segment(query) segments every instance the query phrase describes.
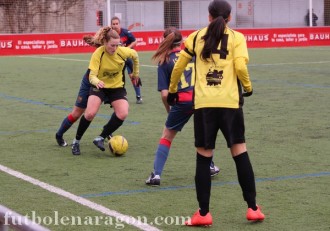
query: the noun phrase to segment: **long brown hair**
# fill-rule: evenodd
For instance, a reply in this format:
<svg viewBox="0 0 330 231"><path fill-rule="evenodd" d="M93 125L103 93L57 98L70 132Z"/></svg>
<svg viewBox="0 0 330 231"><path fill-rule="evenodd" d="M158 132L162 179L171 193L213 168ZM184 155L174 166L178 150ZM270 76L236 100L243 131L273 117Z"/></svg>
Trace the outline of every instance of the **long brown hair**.
<svg viewBox="0 0 330 231"><path fill-rule="evenodd" d="M152 57L152 60L161 65L165 62L168 62L169 58L169 55L174 48L176 47L180 47L182 42L182 36L180 31L174 27L170 27L165 30L163 34L164 39L160 44L156 52Z"/></svg>
<svg viewBox="0 0 330 231"><path fill-rule="evenodd" d="M92 46L97 47L101 46L106 42L107 42L112 38L116 39L120 38L119 34L109 26L108 26L100 28L97 32L96 32L94 36L90 35L85 35L83 38L84 41L88 44Z"/></svg>
<svg viewBox="0 0 330 231"><path fill-rule="evenodd" d="M221 0L213 0L209 5L208 9L209 13L213 20L210 23L207 29L206 33L202 38L205 42L204 46L201 53L201 57L204 61L210 58L213 51L216 50L225 32L226 26L227 23L231 12L231 6L227 1Z"/></svg>

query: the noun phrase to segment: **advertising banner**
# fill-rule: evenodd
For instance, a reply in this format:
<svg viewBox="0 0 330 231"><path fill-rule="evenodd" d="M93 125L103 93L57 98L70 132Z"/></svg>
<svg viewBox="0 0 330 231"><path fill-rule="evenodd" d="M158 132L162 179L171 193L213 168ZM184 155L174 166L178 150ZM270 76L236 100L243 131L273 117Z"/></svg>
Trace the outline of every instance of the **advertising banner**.
<svg viewBox="0 0 330 231"><path fill-rule="evenodd" d="M57 54L80 53L86 53L93 52L96 48L91 47L82 40L82 37L87 34L93 34L93 32L88 33L53 34L20 34L0 35L0 55L21 55L44 54ZM282 28L260 29L236 29L244 34L249 48L285 47L314 46L330 46L330 27L309 27L307 28ZM135 48L138 51L151 51L156 50L163 38L163 31L149 31L147 32L133 32L138 42ZM184 38L186 38L192 31L182 31Z"/></svg>

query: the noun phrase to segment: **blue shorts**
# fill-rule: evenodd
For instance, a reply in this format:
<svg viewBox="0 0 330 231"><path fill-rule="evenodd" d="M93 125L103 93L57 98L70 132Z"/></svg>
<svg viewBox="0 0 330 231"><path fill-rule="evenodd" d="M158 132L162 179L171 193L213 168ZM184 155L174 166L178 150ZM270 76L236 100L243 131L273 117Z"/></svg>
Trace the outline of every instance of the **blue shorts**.
<svg viewBox="0 0 330 231"><path fill-rule="evenodd" d="M89 95L89 92L91 85L88 78L90 70L88 69L84 75L82 79L80 87L77 98L75 104L75 106L85 109L87 107L87 103Z"/></svg>
<svg viewBox="0 0 330 231"><path fill-rule="evenodd" d="M88 69L84 75L82 79L80 87L77 98L75 104L75 106L80 107L78 108L86 109L87 107L88 98L90 94L90 89L92 86L89 81L89 76L90 70ZM107 96L105 96L104 99L104 104L110 104L109 100Z"/></svg>
<svg viewBox="0 0 330 231"><path fill-rule="evenodd" d="M184 126L189 120L190 118L193 114L193 102L189 101L190 102L180 102L171 107L170 111L167 118L165 125L168 129L177 131L181 131Z"/></svg>

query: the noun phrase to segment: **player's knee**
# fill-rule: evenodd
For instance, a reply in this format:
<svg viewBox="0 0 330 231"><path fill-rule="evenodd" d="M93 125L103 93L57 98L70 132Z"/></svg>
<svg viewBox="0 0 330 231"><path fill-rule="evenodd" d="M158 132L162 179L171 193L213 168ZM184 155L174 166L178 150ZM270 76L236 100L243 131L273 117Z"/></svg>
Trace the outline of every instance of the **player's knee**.
<svg viewBox="0 0 330 231"><path fill-rule="evenodd" d="M117 118L119 118L121 120L125 120L128 115L128 111L121 111L117 113L116 114Z"/></svg>
<svg viewBox="0 0 330 231"><path fill-rule="evenodd" d="M231 153L233 157L238 155L247 151L246 144L247 143L240 143L236 144L233 144L231 148L230 147Z"/></svg>
<svg viewBox="0 0 330 231"><path fill-rule="evenodd" d="M84 115L86 119L86 120L91 121L93 120L96 115L96 112L90 112L86 111Z"/></svg>

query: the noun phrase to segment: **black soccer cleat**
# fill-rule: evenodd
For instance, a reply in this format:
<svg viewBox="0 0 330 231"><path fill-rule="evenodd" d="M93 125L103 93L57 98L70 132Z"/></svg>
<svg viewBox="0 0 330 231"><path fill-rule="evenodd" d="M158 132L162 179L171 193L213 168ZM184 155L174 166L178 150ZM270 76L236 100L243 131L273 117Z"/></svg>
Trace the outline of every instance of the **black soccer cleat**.
<svg viewBox="0 0 330 231"><path fill-rule="evenodd" d="M104 138L99 136L97 137L93 140L94 145L96 145L101 151L105 151L104 142Z"/></svg>
<svg viewBox="0 0 330 231"><path fill-rule="evenodd" d="M67 142L64 140L62 136L60 136L56 133L55 137L57 142L59 146L64 147L68 146Z"/></svg>
<svg viewBox="0 0 330 231"><path fill-rule="evenodd" d="M154 186L159 186L160 184L160 177L159 175L155 175L152 171L150 175L148 178L145 182L147 185Z"/></svg>
<svg viewBox="0 0 330 231"><path fill-rule="evenodd" d="M73 143L72 146L72 154L75 155L80 155L81 154L80 151L80 147L79 143Z"/></svg>

